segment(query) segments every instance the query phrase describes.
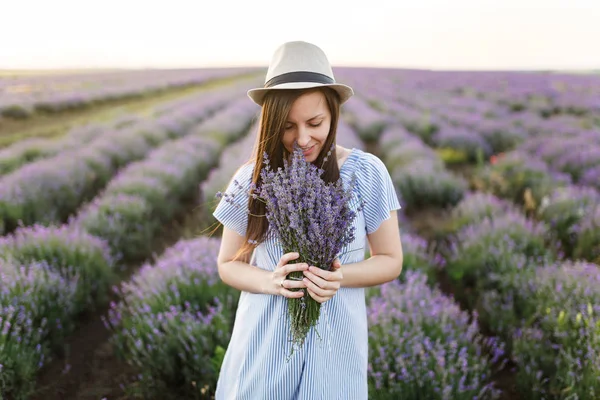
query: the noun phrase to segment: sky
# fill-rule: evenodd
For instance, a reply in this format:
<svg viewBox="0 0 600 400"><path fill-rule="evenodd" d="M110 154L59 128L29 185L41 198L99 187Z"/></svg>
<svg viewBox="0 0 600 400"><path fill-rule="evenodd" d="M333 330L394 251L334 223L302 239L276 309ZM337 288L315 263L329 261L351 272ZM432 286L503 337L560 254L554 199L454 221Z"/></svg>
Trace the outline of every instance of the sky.
<svg viewBox="0 0 600 400"><path fill-rule="evenodd" d="M314 0L278 1L176 0L161 1L121 0L86 1L76 0L21 0L3 2L0 17L0 69L95 68L173 68L235 66L267 66L275 49L288 40L304 40L315 44L324 50L333 66L360 66L439 69L600 69L600 0L416 0L410 1L354 0L340 1Z"/></svg>

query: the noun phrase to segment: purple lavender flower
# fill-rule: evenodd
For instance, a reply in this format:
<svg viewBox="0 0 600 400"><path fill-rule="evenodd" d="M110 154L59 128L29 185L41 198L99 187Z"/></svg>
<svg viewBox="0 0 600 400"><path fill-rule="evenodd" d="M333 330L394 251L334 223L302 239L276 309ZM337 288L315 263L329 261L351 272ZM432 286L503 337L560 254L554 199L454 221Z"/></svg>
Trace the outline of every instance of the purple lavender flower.
<svg viewBox="0 0 600 400"><path fill-rule="evenodd" d="M427 275L428 281L433 286L437 281L437 271L444 265L445 261L441 256L430 249L427 240L415 234L404 232L402 233L403 263L403 272L398 279L402 282L406 282L406 274L408 271L417 270Z"/></svg>
<svg viewBox="0 0 600 400"><path fill-rule="evenodd" d="M509 212L516 213L518 210L515 204L507 200L498 198L492 194L483 192L468 192L464 197L451 211L454 228L458 229L466 225L479 222L486 218L491 218Z"/></svg>
<svg viewBox="0 0 600 400"><path fill-rule="evenodd" d="M343 108L345 120L354 128L360 137L366 142L378 140L377 139L385 127L392 122L392 118L389 115L383 114L371 107L368 103L361 99L357 98L352 102L346 103Z"/></svg>
<svg viewBox="0 0 600 400"><path fill-rule="evenodd" d="M594 208L590 208L589 214L578 224L573 227L573 231L577 234L577 241L574 250L574 257L581 258L600 263L600 204L596 204Z"/></svg>
<svg viewBox="0 0 600 400"><path fill-rule="evenodd" d="M582 176L580 182L581 184L593 187L600 191L600 164L587 170Z"/></svg>
<svg viewBox="0 0 600 400"><path fill-rule="evenodd" d="M258 123L257 121L249 130L248 134L242 139L226 147L221 154L217 166L211 169L206 179L200 185L200 196L203 206L212 213L217 205L217 202L213 202L217 193L226 186L229 180L236 170L240 160L249 160L252 156L253 145L257 137Z"/></svg>
<svg viewBox="0 0 600 400"><path fill-rule="evenodd" d="M572 256L573 248L578 241L579 234L582 233L582 226L592 227L593 216L596 208L600 208L600 194L595 189L587 187L571 186L561 187L554 189L549 195L544 197L538 210L538 217L546 222L552 228L552 232L559 238L562 243L567 256ZM600 232L600 225L593 230Z"/></svg>
<svg viewBox="0 0 600 400"><path fill-rule="evenodd" d="M482 157L488 158L492 153L492 148L478 132L467 128L458 128L446 125L442 125L434 135L432 139L433 142L436 147L445 147L453 149L460 152L463 152L468 161L476 161L479 153L480 153Z"/></svg>
<svg viewBox="0 0 600 400"><path fill-rule="evenodd" d="M415 160L405 166L397 167L392 170L391 177L404 203L411 208L418 208L430 205L444 207L457 204L462 198L467 188L468 184L465 179L441 167L439 158L428 159L424 158Z"/></svg>
<svg viewBox="0 0 600 400"><path fill-rule="evenodd" d="M65 335L70 333L78 310L77 295L79 280L78 276L67 278L63 276L45 261L34 261L21 263L13 259L6 260L0 257L0 365L0 394L4 394L3 390L8 389L13 398L27 398L34 386L35 376L44 365L51 354L51 348L64 342Z"/></svg>

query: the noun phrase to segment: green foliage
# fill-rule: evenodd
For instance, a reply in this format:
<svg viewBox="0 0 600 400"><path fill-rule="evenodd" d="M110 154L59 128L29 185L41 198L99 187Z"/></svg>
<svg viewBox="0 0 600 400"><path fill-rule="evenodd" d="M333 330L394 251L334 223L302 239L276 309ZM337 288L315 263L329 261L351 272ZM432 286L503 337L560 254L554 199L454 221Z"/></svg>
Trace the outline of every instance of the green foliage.
<svg viewBox="0 0 600 400"><path fill-rule="evenodd" d="M465 300L472 305L476 302L480 293L496 287L506 274L510 274L528 268L531 261L541 259L553 260L556 256L548 245L548 239L547 228L542 224L537 224L527 220L518 214L512 214L508 213L491 218L486 218L476 223L466 226L459 231L453 241L452 252L446 267L449 277L465 296ZM468 288L475 289L474 292L461 291Z"/></svg>
<svg viewBox="0 0 600 400"><path fill-rule="evenodd" d="M485 293L481 305L482 314L488 325L507 340L513 357L518 364L517 378L518 388L530 399L545 399L596 398L600 393L600 356L597 351L600 344L599 294L600 270L595 264L568 262L554 265L542 262L538 266L502 276L501 287L496 290Z"/></svg>
<svg viewBox="0 0 600 400"><path fill-rule="evenodd" d="M555 188L568 185L571 181L567 174L552 173L544 162L533 159L526 154L516 153L511 153L498 158L492 165L485 166L478 171L473 182L475 187L480 190L492 193L500 197L509 199L518 204L524 205L529 209L534 209L538 207L544 197L550 194Z"/></svg>
<svg viewBox="0 0 600 400"><path fill-rule="evenodd" d="M126 262L142 259L148 256L152 250L152 241L160 227L160 222L152 214L152 209L144 199L138 196L120 195L104 196L93 203L91 207L77 219L76 223L92 235L105 239L109 244L114 256Z"/></svg>
<svg viewBox="0 0 600 400"><path fill-rule="evenodd" d="M439 155L443 162L450 165L455 164L463 164L468 162L469 158L468 154L464 151L446 147L444 148L437 148L435 152Z"/></svg>
<svg viewBox="0 0 600 400"><path fill-rule="evenodd" d="M392 178L401 196L403 205L412 208L419 208L427 206L431 206L446 207L456 205L463 197L467 189L467 182L463 179L445 170L439 170L430 167L430 163L422 163L414 162L409 167L403 168L396 168L392 173Z"/></svg>

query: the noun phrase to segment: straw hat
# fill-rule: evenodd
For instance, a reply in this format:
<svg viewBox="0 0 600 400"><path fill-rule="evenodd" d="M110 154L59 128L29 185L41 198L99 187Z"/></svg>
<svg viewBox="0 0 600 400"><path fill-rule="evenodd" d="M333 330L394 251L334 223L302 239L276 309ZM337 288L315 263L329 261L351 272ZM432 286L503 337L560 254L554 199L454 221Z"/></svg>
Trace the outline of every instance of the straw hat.
<svg viewBox="0 0 600 400"><path fill-rule="evenodd" d="M266 75L264 87L249 90L247 94L255 103L261 106L266 93L272 90L283 89L299 89L326 86L335 90L340 96L342 104L348 100L354 93L351 87L336 82L328 59L324 52L317 46L303 41L290 41L277 48L272 58Z"/></svg>

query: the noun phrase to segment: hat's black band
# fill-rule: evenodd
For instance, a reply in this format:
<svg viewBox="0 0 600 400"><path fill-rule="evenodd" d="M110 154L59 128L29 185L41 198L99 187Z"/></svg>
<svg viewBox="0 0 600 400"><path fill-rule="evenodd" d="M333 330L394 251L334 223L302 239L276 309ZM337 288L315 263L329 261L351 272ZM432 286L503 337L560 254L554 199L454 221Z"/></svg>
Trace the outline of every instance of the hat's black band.
<svg viewBox="0 0 600 400"><path fill-rule="evenodd" d="M305 71L299 71L282 74L274 77L264 84L264 88L268 88L274 86L286 83L297 82L310 82L326 84L334 84L335 82L332 78L326 75L318 73Z"/></svg>

